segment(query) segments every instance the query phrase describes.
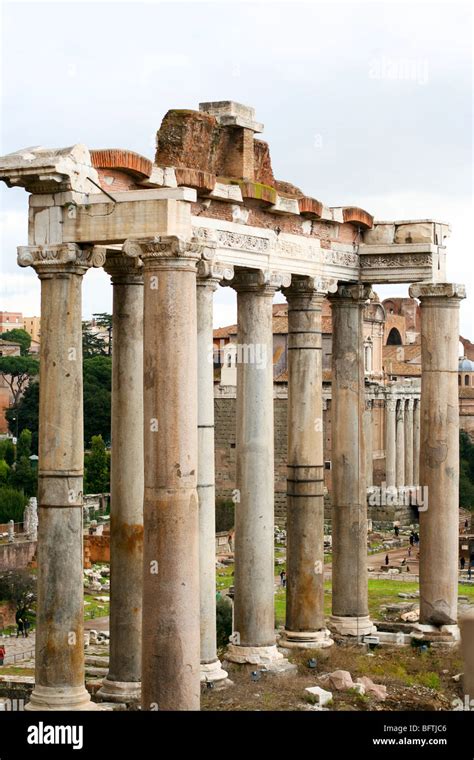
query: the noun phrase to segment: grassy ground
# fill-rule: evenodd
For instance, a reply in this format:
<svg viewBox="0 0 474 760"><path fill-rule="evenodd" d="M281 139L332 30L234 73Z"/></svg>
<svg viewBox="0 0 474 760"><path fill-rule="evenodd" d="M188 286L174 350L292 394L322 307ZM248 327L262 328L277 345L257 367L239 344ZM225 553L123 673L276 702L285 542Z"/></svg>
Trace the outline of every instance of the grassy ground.
<svg viewBox="0 0 474 760"><path fill-rule="evenodd" d="M84 605L84 620L90 620L99 617L109 616L110 602L98 601L94 595L88 594L84 594L84 601L89 603ZM98 596L107 595L106 593L102 594L99 591Z"/></svg>

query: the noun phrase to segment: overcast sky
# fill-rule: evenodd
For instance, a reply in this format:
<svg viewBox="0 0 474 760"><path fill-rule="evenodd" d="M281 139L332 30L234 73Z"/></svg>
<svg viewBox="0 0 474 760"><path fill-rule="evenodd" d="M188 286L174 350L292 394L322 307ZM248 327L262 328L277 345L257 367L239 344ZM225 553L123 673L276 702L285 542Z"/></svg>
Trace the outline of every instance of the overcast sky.
<svg viewBox="0 0 474 760"><path fill-rule="evenodd" d="M255 107L257 120L266 124L262 138L269 141L275 177L291 182L328 205L358 205L381 219L434 218L452 224L452 235L448 243L448 279L466 284L469 293L461 312L461 332L473 341L474 253L472 243L472 56L470 3L396 2L307 3L163 2L2 3L1 154L36 145L59 147L81 142L91 147L123 147L153 158L156 131L168 108L197 108L200 101L231 99ZM39 282L34 272L16 266L16 245L27 243L27 193L0 185L1 261L0 309L39 315ZM89 271L84 280L84 318L96 311L111 311L111 289L104 271ZM235 322L235 297L228 287L216 293L215 325ZM407 294L406 286L378 288L382 296Z"/></svg>

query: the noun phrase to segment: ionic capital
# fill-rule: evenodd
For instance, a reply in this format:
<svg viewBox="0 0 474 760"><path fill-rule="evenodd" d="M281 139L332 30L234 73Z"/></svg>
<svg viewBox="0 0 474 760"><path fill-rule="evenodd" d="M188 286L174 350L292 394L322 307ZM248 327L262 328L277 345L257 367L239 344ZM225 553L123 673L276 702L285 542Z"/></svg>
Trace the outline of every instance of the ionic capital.
<svg viewBox="0 0 474 760"><path fill-rule="evenodd" d="M196 272L196 264L201 258L205 250L208 246L195 238L187 239L181 236L174 235L170 236L160 236L126 240L123 245L123 251L128 256L142 259L145 270L156 269L180 269Z"/></svg>
<svg viewBox="0 0 474 760"><path fill-rule="evenodd" d="M277 290L285 288L289 286L291 282L291 274L272 270L254 269L250 270L242 269L238 269L235 274L232 280L229 284L238 292L252 292L262 295L273 295Z"/></svg>
<svg viewBox="0 0 474 760"><path fill-rule="evenodd" d="M105 251L103 246L86 245L82 247L75 243L64 243L55 245L21 246L17 247L17 260L20 267L32 266L40 277L59 272L66 272L82 274L90 267L102 267L105 261Z"/></svg>
<svg viewBox="0 0 474 760"><path fill-rule="evenodd" d="M197 265L197 282L198 286L207 287L211 288L215 290L219 284L224 280L231 281L234 276L234 269L233 265L220 262L216 260L216 243L207 241L203 245L202 256Z"/></svg>
<svg viewBox="0 0 474 760"><path fill-rule="evenodd" d="M388 399L386 399L385 404L387 411L392 412L392 413L396 412L397 406L397 400L392 398Z"/></svg>
<svg viewBox="0 0 474 760"><path fill-rule="evenodd" d="M336 292L337 288L337 280L332 278L322 277L316 277L293 275L289 286L282 289L284 294L288 300L296 298L313 299L323 300L328 294Z"/></svg>
<svg viewBox="0 0 474 760"><path fill-rule="evenodd" d="M331 303L334 305L356 305L360 306L373 299L375 296L371 286L363 283L340 283L335 292L330 294Z"/></svg>
<svg viewBox="0 0 474 760"><path fill-rule="evenodd" d="M419 299L423 302L427 299L435 298L438 299L451 299L455 301L460 301L466 297L466 290L465 285L453 283L417 283L409 286L409 293L410 297Z"/></svg>
<svg viewBox="0 0 474 760"><path fill-rule="evenodd" d="M123 251L112 249L106 249L106 255L104 269L111 277L112 284L134 284L143 285L143 264L140 258L127 256Z"/></svg>

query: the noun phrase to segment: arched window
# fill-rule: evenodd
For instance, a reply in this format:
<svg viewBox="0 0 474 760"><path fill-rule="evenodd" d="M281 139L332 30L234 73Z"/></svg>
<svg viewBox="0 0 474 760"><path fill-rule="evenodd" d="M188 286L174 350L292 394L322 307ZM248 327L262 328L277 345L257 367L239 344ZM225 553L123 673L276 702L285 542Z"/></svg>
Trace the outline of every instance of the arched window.
<svg viewBox="0 0 474 760"><path fill-rule="evenodd" d="M458 385L461 386L461 375L458 375Z"/></svg>
<svg viewBox="0 0 474 760"><path fill-rule="evenodd" d="M230 351L227 356L227 366L229 369L232 365L232 354Z"/></svg>
<svg viewBox="0 0 474 760"><path fill-rule="evenodd" d="M402 341L400 333L398 329L394 327L390 330L390 332L387 339L387 345L402 345Z"/></svg>
<svg viewBox="0 0 474 760"><path fill-rule="evenodd" d="M464 381L464 385L467 386L469 385L469 375L465 375Z"/></svg>

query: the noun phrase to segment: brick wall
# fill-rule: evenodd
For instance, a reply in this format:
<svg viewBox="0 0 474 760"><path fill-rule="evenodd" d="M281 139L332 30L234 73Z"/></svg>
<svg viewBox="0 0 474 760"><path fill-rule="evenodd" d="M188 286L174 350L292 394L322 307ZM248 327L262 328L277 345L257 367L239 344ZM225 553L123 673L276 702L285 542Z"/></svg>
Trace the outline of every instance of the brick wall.
<svg viewBox="0 0 474 760"><path fill-rule="evenodd" d="M28 541L26 542L0 545L0 571L11 569L23 569L31 565L36 553L36 541Z"/></svg>

